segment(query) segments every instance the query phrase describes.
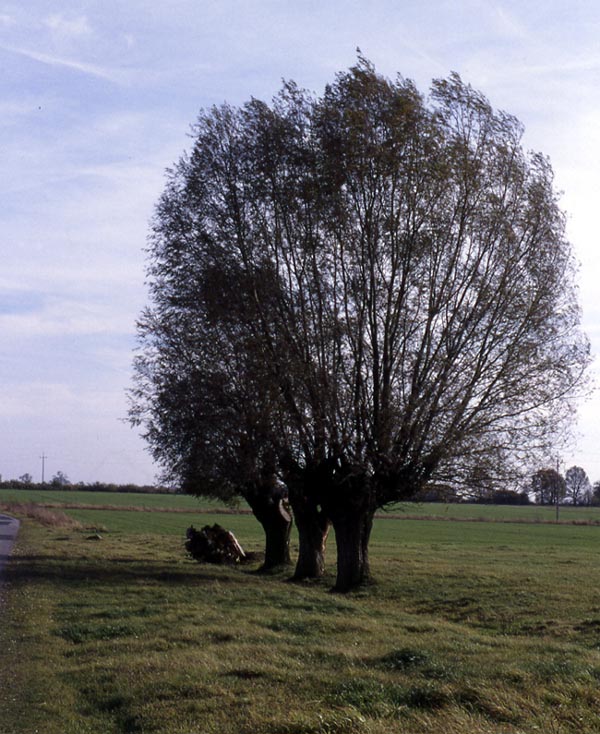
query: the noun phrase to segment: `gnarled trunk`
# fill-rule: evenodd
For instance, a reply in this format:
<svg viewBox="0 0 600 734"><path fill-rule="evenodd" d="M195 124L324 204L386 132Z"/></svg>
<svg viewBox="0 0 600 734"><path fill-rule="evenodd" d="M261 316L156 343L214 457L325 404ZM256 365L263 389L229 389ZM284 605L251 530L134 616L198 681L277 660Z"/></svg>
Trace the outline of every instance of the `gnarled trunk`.
<svg viewBox="0 0 600 734"><path fill-rule="evenodd" d="M354 474L349 471L344 478L340 477L327 496L324 509L330 519L335 531L337 552L337 573L334 591L346 592L370 580L370 573L368 547L377 503L373 479L362 474Z"/></svg>
<svg viewBox="0 0 600 734"><path fill-rule="evenodd" d="M264 561L259 571L268 571L291 563L290 552L290 537L292 522L292 518L286 507L286 503L281 493L267 487L247 491L244 495L256 518L262 526L265 534L265 544Z"/></svg>
<svg viewBox="0 0 600 734"><path fill-rule="evenodd" d="M263 527L265 534L265 555L263 564L260 570L264 571L283 566L291 565L290 548L290 538L292 523L292 519L290 514L284 504L282 499L278 503L276 512L271 512L267 518L263 519L259 519Z"/></svg>
<svg viewBox="0 0 600 734"><path fill-rule="evenodd" d="M368 547L373 522L374 510L350 505L346 506L342 505L331 512L331 520L335 531L337 552L337 573L334 591L346 592L370 580L370 573Z"/></svg>
<svg viewBox="0 0 600 734"><path fill-rule="evenodd" d="M319 578L324 574L325 560L325 547L330 525L329 520L319 507L304 496L295 493L290 495L290 499L299 536L299 552L295 570L292 580L300 580L310 578Z"/></svg>

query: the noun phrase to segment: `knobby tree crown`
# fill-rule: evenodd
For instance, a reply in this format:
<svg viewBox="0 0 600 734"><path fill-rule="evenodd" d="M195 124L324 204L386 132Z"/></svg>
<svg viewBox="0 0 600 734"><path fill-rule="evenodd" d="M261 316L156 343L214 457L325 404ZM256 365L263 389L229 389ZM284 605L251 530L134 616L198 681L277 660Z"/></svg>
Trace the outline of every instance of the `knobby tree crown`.
<svg viewBox="0 0 600 734"><path fill-rule="evenodd" d="M254 99L239 108L226 105L202 113L193 129L194 147L172 168L156 211L149 247L150 304L140 320L141 353L136 360L132 420L142 423L153 454L171 477L229 497L242 484L314 473L303 491L325 506L328 498L372 508L413 495L426 481L489 486L524 473L564 435L588 359L588 345L579 328L573 261L547 158L522 150L522 126L514 117L494 110L485 98L455 75L434 82L426 100L409 80L383 78L362 56L353 68L339 74L319 98L287 82L270 105Z"/></svg>

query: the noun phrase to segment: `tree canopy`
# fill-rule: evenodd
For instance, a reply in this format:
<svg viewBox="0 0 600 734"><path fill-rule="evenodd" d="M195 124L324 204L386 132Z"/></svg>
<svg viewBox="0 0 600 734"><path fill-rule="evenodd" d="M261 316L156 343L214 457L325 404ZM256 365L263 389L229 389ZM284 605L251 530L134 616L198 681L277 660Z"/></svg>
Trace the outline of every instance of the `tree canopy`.
<svg viewBox="0 0 600 734"><path fill-rule="evenodd" d="M592 488L591 483L584 469L579 466L572 466L566 472L565 477L566 495L574 505L590 504L592 495Z"/></svg>
<svg viewBox="0 0 600 734"><path fill-rule="evenodd" d="M556 470L552 468L544 468L537 471L532 475L531 482L531 488L539 504L557 505L563 501L566 494L566 485L564 477Z"/></svg>
<svg viewBox="0 0 600 734"><path fill-rule="evenodd" d="M143 424L153 455L171 476L202 491L230 494L261 476L259 493L275 481L287 485L303 542L312 533L322 545L329 520L336 530L339 589L349 588L368 577L368 542L374 509L415 495L429 480L456 486L491 486L531 471L531 460L544 455L563 433L588 360L588 345L581 333L574 284L574 265L547 158L522 150L522 126L514 117L499 111L455 74L434 82L427 101L406 78L386 79L362 57L316 97L287 82L270 105L254 99L239 108L226 105L201 113L193 129L193 148L169 172L166 188L157 207L149 248L150 305L140 320L141 351L137 362L132 419Z"/></svg>

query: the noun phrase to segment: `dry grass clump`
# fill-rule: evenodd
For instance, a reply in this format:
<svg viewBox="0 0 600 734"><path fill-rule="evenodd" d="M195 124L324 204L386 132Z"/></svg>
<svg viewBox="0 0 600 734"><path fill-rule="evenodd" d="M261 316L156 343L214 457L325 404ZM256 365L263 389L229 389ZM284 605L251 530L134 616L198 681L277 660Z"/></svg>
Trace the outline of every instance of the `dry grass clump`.
<svg viewBox="0 0 600 734"><path fill-rule="evenodd" d="M47 527L51 527L78 530L84 529L83 524L61 511L47 508L32 502L20 503L22 502L10 502L8 503L0 503L0 511L13 515L20 518L27 518L32 519Z"/></svg>

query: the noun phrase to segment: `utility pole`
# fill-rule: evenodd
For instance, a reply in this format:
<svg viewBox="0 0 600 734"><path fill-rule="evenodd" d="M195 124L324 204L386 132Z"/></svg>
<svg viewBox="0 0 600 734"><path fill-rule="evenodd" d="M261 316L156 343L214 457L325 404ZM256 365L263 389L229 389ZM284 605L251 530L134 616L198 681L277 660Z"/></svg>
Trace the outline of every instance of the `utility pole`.
<svg viewBox="0 0 600 734"><path fill-rule="evenodd" d="M45 482L45 461L48 457L43 453L39 458L41 459L42 463L42 484L46 483Z"/></svg>

